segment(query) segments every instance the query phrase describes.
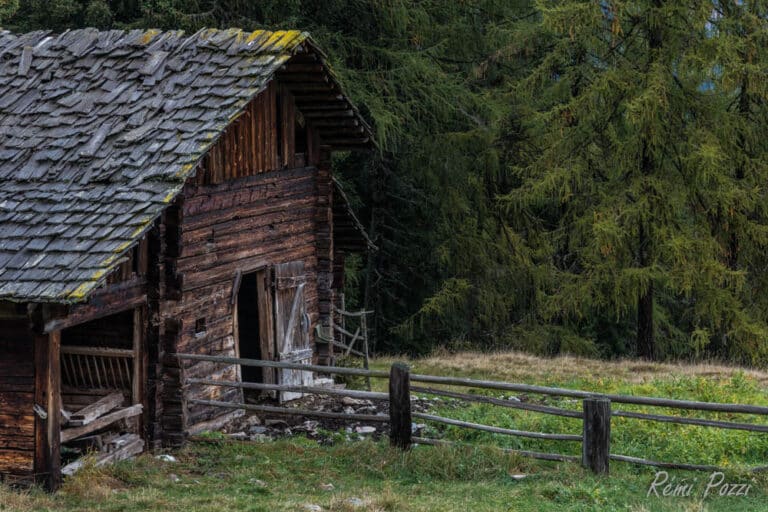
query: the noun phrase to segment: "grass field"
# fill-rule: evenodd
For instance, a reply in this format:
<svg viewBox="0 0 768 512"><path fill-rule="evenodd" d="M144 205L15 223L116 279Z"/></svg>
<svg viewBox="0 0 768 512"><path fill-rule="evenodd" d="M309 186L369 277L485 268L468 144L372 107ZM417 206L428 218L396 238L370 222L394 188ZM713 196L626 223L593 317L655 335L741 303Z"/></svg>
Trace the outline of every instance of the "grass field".
<svg viewBox="0 0 768 512"><path fill-rule="evenodd" d="M175 454L178 463L163 462L149 455L105 469L88 469L66 482L62 491L53 497L36 490L18 492L0 486L0 510L108 510L112 511L181 510L186 512L216 510L271 511L309 510L305 505L316 505L330 511L603 511L768 511L768 475L748 473L745 467L768 463L768 435L614 419L612 452L664 460L719 464L728 468L723 481L751 486L747 496L718 497L719 486L703 497L710 475L703 473L669 471L677 483L690 484L691 497L646 496L656 474L655 469L614 462L609 477L595 477L575 464L535 461L504 453L497 446L578 453L578 443L528 440L428 426L430 436L473 443L473 447L454 448L418 446L406 454L389 448L385 442L339 440L334 446L322 446L304 438L258 443L241 443L212 437L209 442L195 443ZM710 365L685 366L622 362L610 363L568 358L540 359L518 354L446 354L411 362L414 372L487 378L604 391L767 405L768 374ZM504 426L554 432L579 432L579 421L481 405L460 407L446 400L435 405L438 414ZM578 408L578 403L548 400L560 406ZM385 369L392 360L377 360L374 366ZM707 413L706 417L731 417Z"/></svg>

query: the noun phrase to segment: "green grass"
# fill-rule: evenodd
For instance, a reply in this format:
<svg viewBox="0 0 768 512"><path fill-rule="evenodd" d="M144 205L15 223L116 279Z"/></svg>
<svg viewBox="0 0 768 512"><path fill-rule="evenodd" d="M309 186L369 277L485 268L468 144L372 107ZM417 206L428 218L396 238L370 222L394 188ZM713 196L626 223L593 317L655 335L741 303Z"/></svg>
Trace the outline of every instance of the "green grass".
<svg viewBox="0 0 768 512"><path fill-rule="evenodd" d="M612 453L663 461L714 465L739 470L768 464L768 434L648 421L614 416L612 420ZM645 385L633 386L613 380L599 383L579 381L559 383L560 386L610 393L673 396L695 400L765 404L766 393L752 381L739 374L725 382L687 376L654 381ZM443 402L432 410L435 414L471 422L529 431L580 434L582 426L579 418L560 417L484 404L466 404L453 401ZM471 430L432 424L427 428L427 436L476 443L484 443L511 448L545 451L576 455L580 453L580 443L529 439L492 434ZM619 404L613 404L613 409L743 422L765 422L765 418L750 415L693 411L684 411ZM566 409L580 410L582 403L578 400L531 396L529 400ZM509 395L486 390L470 389L474 393L506 399Z"/></svg>
<svg viewBox="0 0 768 512"><path fill-rule="evenodd" d="M323 447L305 439L264 443L215 442L197 443L178 453L179 463L164 463L148 455L101 470L91 469L69 481L58 495L51 497L35 491L25 496L15 495L15 510L101 510L108 511L181 510L187 512L216 510L257 511L283 511L302 510L302 505L309 503L334 511L354 510L344 502L348 497L358 497L366 502L366 506L356 510L377 511L569 511L618 510L622 511L701 510L758 511L767 508L766 480L742 474L728 474L728 481L749 483L753 486L746 498L702 498L666 498L646 497L647 488L654 477L654 470L623 465L614 466L611 477L595 477L574 464L537 462L505 454L494 448L455 448L417 447L405 454L389 448L385 442L376 443L368 441ZM705 488L704 475L674 471L677 477L699 478L699 492ZM8 491L1 491L0 503L7 503ZM523 480L512 479L511 474L527 474ZM334 484L332 491L322 490L321 484Z"/></svg>
<svg viewBox="0 0 768 512"><path fill-rule="evenodd" d="M67 482L61 492L52 497L37 490L19 492L0 486L0 510L104 510L108 511L179 510L186 512L215 510L260 511L303 510L303 504L316 504L328 511L607 511L768 511L768 473L751 474L744 468L768 463L768 435L616 418L612 422L612 452L666 461L714 464L727 467L725 481L751 485L747 497L702 497L709 475L701 472L668 471L679 482L693 483L692 497L647 497L647 492L657 470L613 461L610 476L596 477L576 464L536 461L505 453L497 447L512 447L578 455L580 443L527 440L430 424L427 435L471 443L472 447L442 447L418 446L406 454L389 448L387 442L350 442L337 435L334 446L323 446L303 438L262 443L231 442L213 434L209 442L194 443L176 454L179 463L162 462L149 455L108 468L88 468ZM575 361L526 359L532 364L513 376L514 369L500 367L501 356L476 357L469 369L451 359L434 358L412 362L415 372L488 378L496 374L503 379L605 392L728 402L767 404L764 374L734 369L711 375L711 370L670 372L666 366L652 369L639 379L636 372L613 366L629 363L604 363L602 377L585 375L583 362ZM478 404L466 406L443 400L431 412L454 418L525 430L580 433L579 420ZM691 412L695 416L748 421L750 416ZM546 403L577 410L580 402L547 398ZM352 496L362 499L366 505L355 509L345 501ZM390 361L376 361L375 367L386 368ZM651 410L639 407L619 406L628 410ZM510 476L518 474L527 475L520 481ZM331 483L334 489L325 491L322 486ZM656 409L660 413L677 413Z"/></svg>

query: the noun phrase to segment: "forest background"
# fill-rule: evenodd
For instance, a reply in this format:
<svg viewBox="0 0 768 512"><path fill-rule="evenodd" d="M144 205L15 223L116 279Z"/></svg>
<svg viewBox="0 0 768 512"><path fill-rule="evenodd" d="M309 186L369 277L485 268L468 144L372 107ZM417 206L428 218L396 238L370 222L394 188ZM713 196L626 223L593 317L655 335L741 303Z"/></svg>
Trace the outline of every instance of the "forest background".
<svg viewBox="0 0 768 512"><path fill-rule="evenodd" d="M326 51L342 84L374 128L378 150L369 154L341 154L333 163L379 251L348 261L347 303L376 311L373 324L377 351L424 354L437 346L478 349L511 348L543 354L570 353L593 356L662 359L718 358L745 364L768 364L768 211L765 198L768 173L766 122L768 99L768 1L751 0L0 0L0 27L19 32L87 27L180 29L192 33L203 27L258 29L299 29L308 31Z"/></svg>

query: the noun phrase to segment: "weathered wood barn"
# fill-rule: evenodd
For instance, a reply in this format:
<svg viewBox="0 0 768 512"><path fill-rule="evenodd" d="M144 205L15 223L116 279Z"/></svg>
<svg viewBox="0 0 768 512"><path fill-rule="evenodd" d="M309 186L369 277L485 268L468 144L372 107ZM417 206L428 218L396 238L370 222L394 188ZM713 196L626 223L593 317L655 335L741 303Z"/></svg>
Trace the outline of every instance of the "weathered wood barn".
<svg viewBox="0 0 768 512"><path fill-rule="evenodd" d="M0 31L0 474L6 479L37 480L55 488L60 479L61 442L87 430L91 410L80 415L79 431L66 426L67 414L121 391L126 403L111 416L131 418L124 423L151 446L178 443L185 434L215 423L220 412L184 402L180 388L184 376L231 380L282 381L302 378L290 372L239 375L238 367L200 362L179 365L175 352L303 361L319 357L313 342L314 327L328 325L345 252L366 250L369 244L330 171L330 152L370 148L371 131L340 88L322 53L306 33L206 29L188 37L179 32L139 31L99 31L86 28L56 35L40 32L18 35ZM241 402L241 389L200 386L185 390L185 396ZM332 355L320 352L321 363Z"/></svg>

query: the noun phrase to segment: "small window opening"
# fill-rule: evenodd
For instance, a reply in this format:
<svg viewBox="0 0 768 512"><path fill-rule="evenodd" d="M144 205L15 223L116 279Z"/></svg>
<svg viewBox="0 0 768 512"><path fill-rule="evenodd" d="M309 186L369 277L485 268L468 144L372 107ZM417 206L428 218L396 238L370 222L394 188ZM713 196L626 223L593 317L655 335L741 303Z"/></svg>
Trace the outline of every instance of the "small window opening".
<svg viewBox="0 0 768 512"><path fill-rule="evenodd" d="M195 335L197 336L201 336L205 335L207 330L206 325L206 319L207 318L204 317L196 319L195 324Z"/></svg>

